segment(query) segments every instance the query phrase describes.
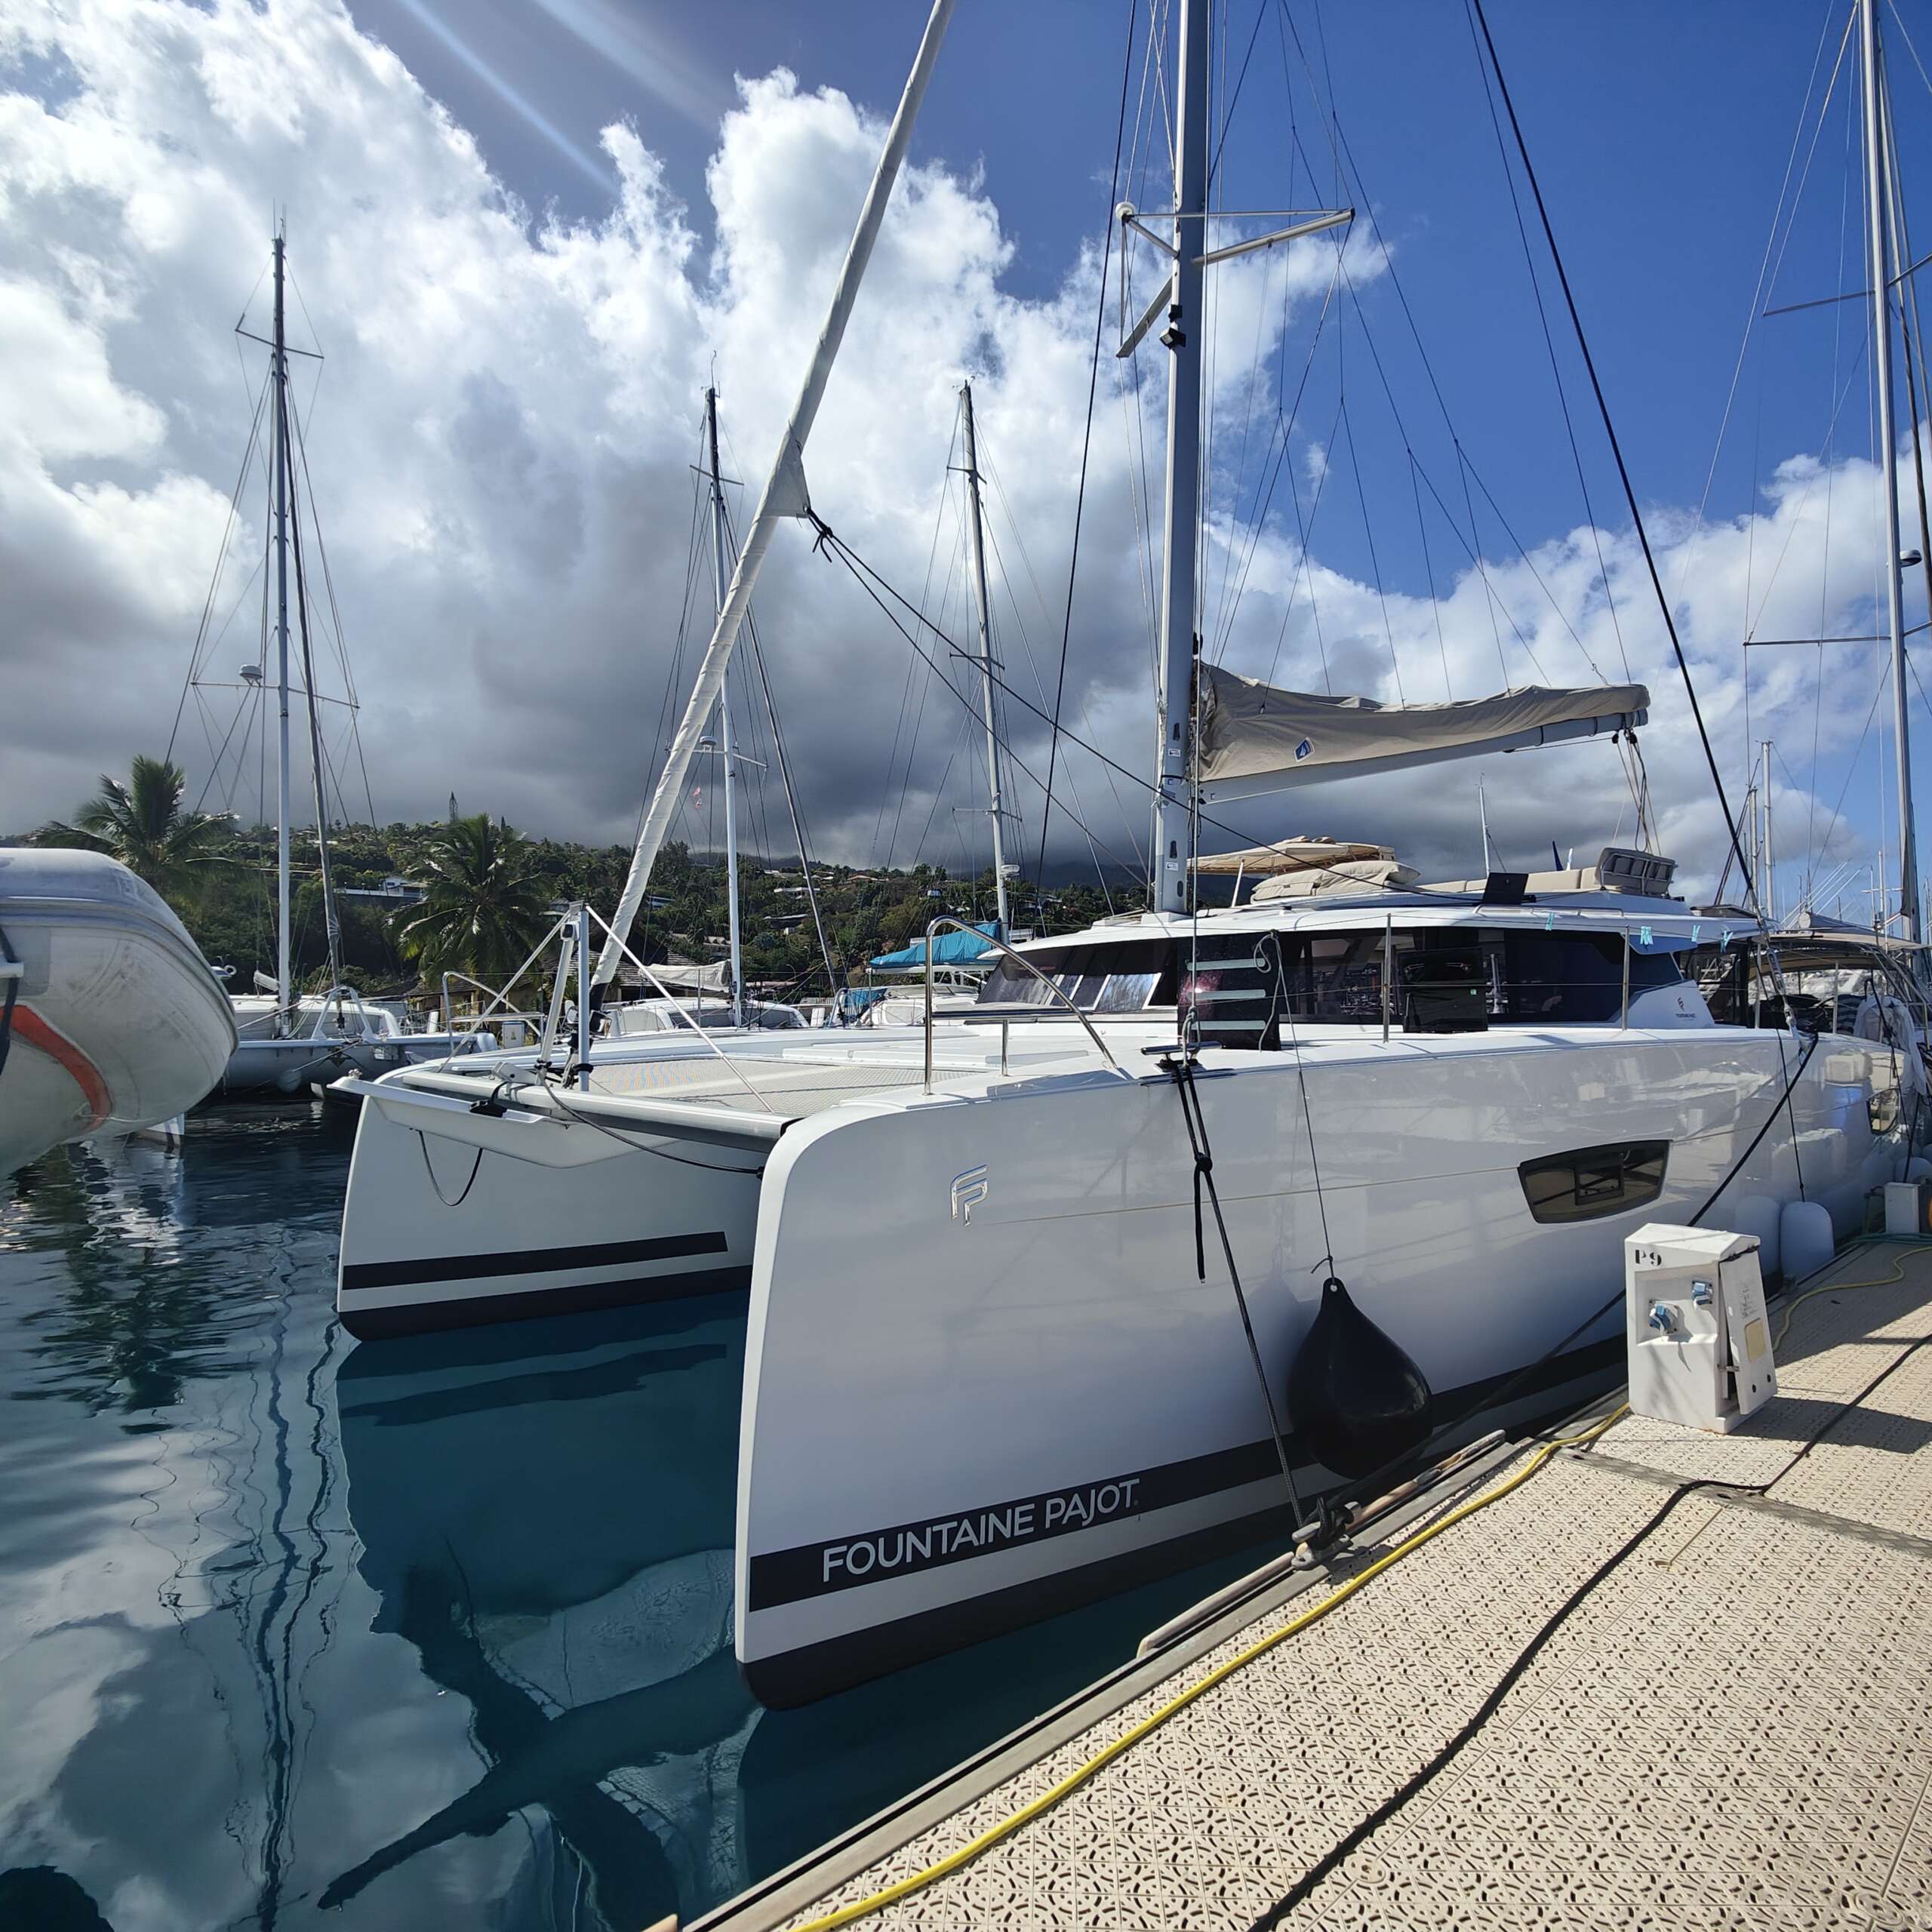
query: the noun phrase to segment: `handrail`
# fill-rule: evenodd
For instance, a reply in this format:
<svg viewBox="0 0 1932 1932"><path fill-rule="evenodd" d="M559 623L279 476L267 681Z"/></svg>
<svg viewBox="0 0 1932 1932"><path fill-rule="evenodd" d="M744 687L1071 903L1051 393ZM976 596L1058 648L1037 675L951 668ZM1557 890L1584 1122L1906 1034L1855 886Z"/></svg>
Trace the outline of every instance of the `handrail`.
<svg viewBox="0 0 1932 1932"><path fill-rule="evenodd" d="M324 1032L332 1003L338 1023L346 1027L347 1017L343 1004L344 995L354 1005L359 1032L354 1037L361 1039L390 1037L381 1033L371 1034L368 1009L358 989L346 983L339 983L328 988L320 997L315 1020L308 1035L291 1035L316 1040L334 1037L347 1038L346 1032L332 1036ZM298 997L295 1011L299 1019L300 1001Z"/></svg>
<svg viewBox="0 0 1932 1932"><path fill-rule="evenodd" d="M522 964L500 989L492 995L491 1005L474 1017L473 1032L506 1000L512 989L539 959L565 924L565 915L555 919ZM489 986L465 974L445 971L441 976L441 1000L445 1033L454 1032L449 990L452 979L475 986L479 992L490 992Z"/></svg>
<svg viewBox="0 0 1932 1932"><path fill-rule="evenodd" d="M924 983L924 1084L926 1093L931 1092L934 1068L933 1025L933 940L943 927L974 934L1007 958L1014 960L1047 987L1051 996L1066 1006L1091 1038L1114 1072L1124 1071L1088 1017L1060 986L1029 960L1004 941L958 918L943 915L931 921L925 932L927 975Z"/></svg>

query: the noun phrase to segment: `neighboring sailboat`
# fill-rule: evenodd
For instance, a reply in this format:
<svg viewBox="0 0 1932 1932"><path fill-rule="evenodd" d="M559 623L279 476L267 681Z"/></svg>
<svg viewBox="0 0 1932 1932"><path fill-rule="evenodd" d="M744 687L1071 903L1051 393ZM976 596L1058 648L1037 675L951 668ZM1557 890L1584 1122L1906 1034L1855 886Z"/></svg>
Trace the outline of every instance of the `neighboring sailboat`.
<svg viewBox="0 0 1932 1932"><path fill-rule="evenodd" d="M430 1066L370 1088L344 1211L340 1309L352 1333L369 1337L743 1287L755 1198L744 1183L752 1169L735 1154L714 1155L703 1173L688 1166L667 1192L652 1168L615 1191L596 1159L629 1152L625 1141L577 1135L569 1161L518 1162L481 1190L460 1187L481 1158L467 1119L441 1090L445 1071ZM720 681L715 733L696 740L697 755L715 749L724 759L730 946L727 960L704 967L653 969L657 989L645 997L602 1008L605 1032L594 1041L593 1090L683 1094L717 1078L740 1097L746 1086L720 1068L776 1035L816 1061L849 1058L844 1035L807 1034L796 1009L745 998L737 901L737 772L728 681ZM970 547L978 633L979 714L985 731L998 921L985 940L951 934L872 964L913 975L920 983L857 989L839 995L840 1017L861 1024L868 1055L896 1046L909 1080L923 1051L927 1004L949 1020L973 1011L983 966L968 980L955 958L997 957L990 949L1009 929L991 617L986 591L977 439L970 386L961 394ZM704 438L717 611L728 603L731 560L718 457L716 392L706 389ZM949 1060L988 1064L998 1043L985 1030L947 1043ZM497 1076L512 1081L540 1078L537 1051L490 1058ZM568 1226L576 1237L552 1251L532 1251L527 1231ZM819 1082L808 1066L789 1080L798 1098ZM424 1158L398 1158L417 1140ZM1008 1062L1040 1057L1030 1046Z"/></svg>
<svg viewBox="0 0 1932 1932"><path fill-rule="evenodd" d="M612 1038L628 1038L688 1029L694 1021L715 1035L749 1028L758 1031L796 1029L807 1023L796 1008L779 1003L747 999L743 970L738 823L739 766L747 761L735 747L729 685L720 682L716 703L717 737L700 739L697 750L718 758L724 801L728 937L727 958L720 967L666 968L655 974L657 986L642 998L621 1004L608 1001L602 1009L607 1031ZM716 609L721 609L728 594L730 569L728 517L719 456L717 392L714 386L705 391L704 438L708 469L703 473L709 506L709 528ZM801 844L801 860L808 892L811 890L810 863ZM722 1009L705 1002L714 993L721 997ZM696 995L689 1004L675 996L681 992ZM789 774L783 774L789 800Z"/></svg>
<svg viewBox="0 0 1932 1932"><path fill-rule="evenodd" d="M272 242L272 313L270 371L263 403L268 420L273 618L264 635L265 654L272 636L275 662L272 684L262 663L243 667L238 713L262 707L271 688L276 700L275 979L262 982L268 994L241 993L233 1001L238 1041L221 1078L223 1091L296 1094L331 1082L346 1072L377 1073L408 1061L443 1058L496 1044L489 1035L411 1032L392 1010L364 999L343 978L340 917L333 884L328 833L328 773L301 524L298 476L306 470L294 437L285 315L286 238L278 226ZM328 987L321 994L297 995L294 986L291 848L294 766L291 744L291 694L304 700L315 815L318 871L328 949ZM214 755L232 755L238 765L250 734L245 728L235 750L233 724ZM206 617L187 686L198 686ZM300 683L291 685L291 645L300 651ZM250 464L245 459L235 500L238 508ZM291 560L295 629L291 633ZM206 611L214 611L215 589L211 588ZM214 571L218 588L226 551Z"/></svg>
<svg viewBox="0 0 1932 1932"><path fill-rule="evenodd" d="M65 848L0 848L0 1177L60 1143L98 1134L134 1133L170 1120L200 1100L217 1083L236 1041L226 999L192 940L167 903L127 868L104 854Z"/></svg>

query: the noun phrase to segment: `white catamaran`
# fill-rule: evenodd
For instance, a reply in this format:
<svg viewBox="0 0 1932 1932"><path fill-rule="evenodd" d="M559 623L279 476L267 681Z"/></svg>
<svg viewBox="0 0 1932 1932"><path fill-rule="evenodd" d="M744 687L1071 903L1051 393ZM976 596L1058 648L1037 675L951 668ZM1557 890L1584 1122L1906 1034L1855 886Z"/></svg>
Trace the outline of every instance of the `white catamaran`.
<svg viewBox="0 0 1932 1932"><path fill-rule="evenodd" d="M1775 977L1756 921L1703 915L1669 894L1670 862L1620 850L1558 878L1497 874L1469 890L1332 870L1332 891L1266 895L1219 912L1192 909L1188 889L1200 800L1284 791L1332 776L1637 729L1648 715L1642 687L1515 691L1464 704L1375 706L1195 669L1197 547L1208 147L1207 0L1178 0L1173 206L1134 221L1164 245L1169 391L1152 910L1001 953L974 1024L884 1034L694 1039L645 1062L599 1051L554 1069L500 1057L390 1075L368 1090L344 1212L338 1307L357 1335L629 1295L750 1284L738 1475L735 1644L754 1691L771 1703L805 1700L1296 1520L1307 1497L1364 1474L1393 1435L1409 1447L1485 1398L1545 1404L1621 1349L1621 1244L1641 1220L1706 1221L1760 1233L1772 1266L1785 1208L1819 1203L1841 1233L1857 1225L1868 1189L1897 1173L1909 1135L1898 1048L1888 1040L1785 1030L1783 1006L1719 1024L1700 987L1739 962ZM645 822L598 974L614 971L780 520L803 513L805 443L952 6L937 0L820 339ZM1321 1406L1317 1359L1346 1321L1401 1367L1406 1412ZM1281 232L1337 225L1331 210Z"/></svg>

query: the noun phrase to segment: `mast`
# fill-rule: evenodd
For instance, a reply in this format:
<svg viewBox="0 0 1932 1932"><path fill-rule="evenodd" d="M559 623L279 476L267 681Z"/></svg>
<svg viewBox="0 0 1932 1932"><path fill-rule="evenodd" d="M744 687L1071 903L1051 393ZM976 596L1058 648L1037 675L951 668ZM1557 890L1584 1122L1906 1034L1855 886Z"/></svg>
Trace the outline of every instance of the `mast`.
<svg viewBox="0 0 1932 1932"><path fill-rule="evenodd" d="M1007 937L1009 924L1003 846L1002 804L999 777L989 608L983 545L983 509L971 382L961 385L967 472L971 511L970 531L982 669L983 701L998 924L1001 937Z"/></svg>
<svg viewBox="0 0 1932 1932"><path fill-rule="evenodd" d="M955 0L934 0L924 32L831 300L822 331L734 568L731 583L645 817L595 976L596 984L607 983L614 973L659 851L679 802L697 740L719 691L764 559L781 518L810 514L802 455L823 395L952 14Z"/></svg>
<svg viewBox="0 0 1932 1932"><path fill-rule="evenodd" d="M1879 426L1878 458L1884 470L1885 559L1887 634L1892 654L1892 687L1899 844L1900 936L1915 941L1919 926L1915 831L1912 793L1900 558L1900 511L1894 439L1895 411L1890 322L1890 291L1893 273L1890 232L1890 186L1876 0L1859 0L1863 75L1864 135L1873 357Z"/></svg>
<svg viewBox="0 0 1932 1932"><path fill-rule="evenodd" d="M1209 0L1180 0L1173 275L1168 327L1160 339L1171 352L1165 482L1164 567L1159 637L1152 904L1155 911L1178 913L1186 911L1191 827L1191 736L1196 652L1195 615L1203 323L1201 306L1203 254L1207 252L1208 113Z"/></svg>
<svg viewBox="0 0 1932 1932"><path fill-rule="evenodd" d="M309 620L306 573L301 538L300 497L294 476L291 420L285 417L281 437L290 520L288 543L294 561L296 611L311 763L318 877L324 912L329 989L332 991L343 983L340 921L334 892L327 832L326 763Z"/></svg>
<svg viewBox="0 0 1932 1932"><path fill-rule="evenodd" d="M285 332L285 238L278 226L273 240L272 380L274 387L273 454L273 517L277 579L278 805L278 1031L287 1028L293 1004L291 943L290 830L291 782L290 746L289 651L285 425L287 368Z"/></svg>
<svg viewBox="0 0 1932 1932"><path fill-rule="evenodd" d="M1772 740L1761 740L1761 777L1758 800L1761 829L1758 841L1759 874L1757 894L1760 910L1767 924L1775 928L1777 922L1772 834Z"/></svg>
<svg viewBox="0 0 1932 1932"><path fill-rule="evenodd" d="M737 1027L743 1024L740 891L735 795L736 783L728 686L721 681L718 697L719 745L724 774L728 886L729 972L731 992L731 1023ZM728 580L726 558L725 512L718 451L715 388L708 387L706 392L706 423L710 473L716 611L721 613L727 601Z"/></svg>

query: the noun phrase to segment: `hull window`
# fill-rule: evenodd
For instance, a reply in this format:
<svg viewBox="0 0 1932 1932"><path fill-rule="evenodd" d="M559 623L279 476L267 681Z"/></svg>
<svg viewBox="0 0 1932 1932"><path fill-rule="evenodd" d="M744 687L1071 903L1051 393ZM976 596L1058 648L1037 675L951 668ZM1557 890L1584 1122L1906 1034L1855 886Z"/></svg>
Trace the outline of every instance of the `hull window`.
<svg viewBox="0 0 1932 1932"><path fill-rule="evenodd" d="M1537 1223L1585 1221L1620 1213L1654 1202L1662 1191L1667 1166L1669 1142L1652 1141L1592 1147L1524 1162L1518 1169L1530 1211Z"/></svg>

